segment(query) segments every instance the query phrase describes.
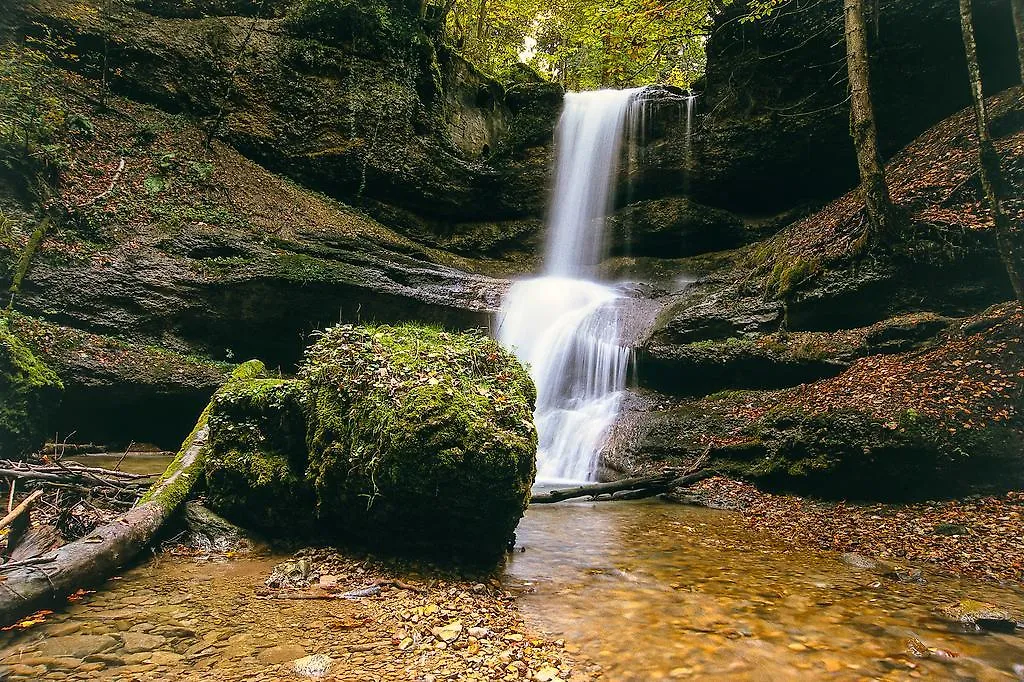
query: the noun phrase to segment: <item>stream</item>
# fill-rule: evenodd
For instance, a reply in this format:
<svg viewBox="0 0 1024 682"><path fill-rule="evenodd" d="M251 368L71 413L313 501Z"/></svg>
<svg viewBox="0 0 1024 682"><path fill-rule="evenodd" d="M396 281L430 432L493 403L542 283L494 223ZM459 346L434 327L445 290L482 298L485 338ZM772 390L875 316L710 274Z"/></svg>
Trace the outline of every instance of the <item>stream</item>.
<svg viewBox="0 0 1024 682"><path fill-rule="evenodd" d="M538 627L573 642L605 667L607 678L624 682L679 679L724 680L901 679L1018 680L1013 667L1024 662L1024 635L958 632L935 615L938 606L968 598L997 602L1014 610L1024 605L1024 591L959 581L922 566L925 583L895 581L880 576L877 570L853 568L837 553L788 548L763 534L747 530L736 513L655 502L620 502L612 503L565 503L530 507L517 533L524 551L513 556L506 573L525 593L519 606ZM950 652L922 660L911 655L907 644L914 637L929 647Z"/></svg>
<svg viewBox="0 0 1024 682"><path fill-rule="evenodd" d="M969 597L1012 608L1024 607L1024 590L959 581L924 566L925 583L903 583L880 576L878 570L854 568L836 553L796 550L744 527L737 513L653 502L547 504L530 508L518 531L519 550L511 556L502 579L531 628L565 640L566 649L601 666L604 679L625 682L667 680L909 679L1016 680L1015 666L1024 661L1024 637L1016 634L959 632L936 616L937 606ZM327 628L339 609L363 608L358 602L256 601L251 595L281 556L258 554L219 563L161 554L130 569L101 589L26 631L0 633L0 655L10 679L259 679L296 679L280 673L288 660L317 652L342 661L349 673L336 680L411 679L385 658L371 670L351 636ZM912 637L933 650L945 650L925 659L913 657L907 646ZM436 679L467 679L456 673Z"/></svg>

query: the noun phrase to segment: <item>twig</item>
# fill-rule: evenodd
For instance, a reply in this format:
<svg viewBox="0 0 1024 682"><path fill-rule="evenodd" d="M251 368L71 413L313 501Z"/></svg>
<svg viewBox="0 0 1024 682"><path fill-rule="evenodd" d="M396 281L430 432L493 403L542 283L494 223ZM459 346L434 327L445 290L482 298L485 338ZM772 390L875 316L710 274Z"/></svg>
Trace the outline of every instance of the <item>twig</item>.
<svg viewBox="0 0 1024 682"><path fill-rule="evenodd" d="M12 479L10 485L10 489L7 510L9 514L12 511L14 502L15 491L16 487L16 479Z"/></svg>
<svg viewBox="0 0 1024 682"><path fill-rule="evenodd" d="M116 464L114 468L115 471L120 469L120 467L126 457L134 444L134 441L130 441L130 442L125 451L119 459Z"/></svg>
<svg viewBox="0 0 1024 682"><path fill-rule="evenodd" d="M90 206L112 193L125 167L125 158L121 156L119 163L118 168L107 190L98 195L91 200L79 205L79 208Z"/></svg>

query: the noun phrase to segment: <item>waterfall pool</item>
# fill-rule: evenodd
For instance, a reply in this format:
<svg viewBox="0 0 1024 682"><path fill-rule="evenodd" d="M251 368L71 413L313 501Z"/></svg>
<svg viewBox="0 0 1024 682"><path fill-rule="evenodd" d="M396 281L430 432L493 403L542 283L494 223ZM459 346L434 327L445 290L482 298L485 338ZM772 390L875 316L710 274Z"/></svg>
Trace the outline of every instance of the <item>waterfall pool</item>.
<svg viewBox="0 0 1024 682"><path fill-rule="evenodd" d="M898 582L839 554L792 548L743 526L734 513L648 501L543 505L529 509L518 531L520 550L512 555L500 578L516 601L477 596L473 583L436 583L428 596L389 591L365 601L263 600L254 593L281 555L253 555L217 564L164 554L143 562L93 594L26 631L0 633L0 670L11 679L296 680L291 660L322 654L336 662L331 680L470 680L527 679L541 667L498 673L468 655L468 666L425 664L427 652L401 648L410 597L440 605L473 600L469 614L512 612L502 623L525 617L527 637L496 631L497 650L563 640L566 654L578 663L564 679L657 682L663 680L1018 680L1024 657L1024 636L1010 632L969 632L937 617L940 606L967 598L995 602L1013 611L1024 610L1024 590L953 579L932 566L922 566L925 582ZM467 628L477 623L464 610L459 614ZM430 645L429 654L440 660L446 654ZM472 646L461 638L449 647ZM421 574L408 580L432 583Z"/></svg>

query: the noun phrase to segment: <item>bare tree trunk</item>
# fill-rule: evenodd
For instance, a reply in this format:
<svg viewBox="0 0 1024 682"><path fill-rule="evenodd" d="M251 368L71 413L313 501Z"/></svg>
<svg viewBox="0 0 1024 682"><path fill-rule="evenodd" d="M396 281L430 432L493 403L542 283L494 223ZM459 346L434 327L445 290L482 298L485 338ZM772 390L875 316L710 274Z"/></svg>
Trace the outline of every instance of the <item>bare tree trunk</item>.
<svg viewBox="0 0 1024 682"><path fill-rule="evenodd" d="M851 134L855 145L862 192L865 200L870 234L876 238L887 238L894 230L894 211L888 189L883 166L878 151L876 125L870 91L868 53L864 14L864 0L844 0L845 30L847 49L847 64L851 95Z"/></svg>
<svg viewBox="0 0 1024 682"><path fill-rule="evenodd" d="M1021 81L1024 85L1024 0L1011 0L1011 4L1014 26L1016 34L1018 49L1018 59L1021 76Z"/></svg>
<svg viewBox="0 0 1024 682"><path fill-rule="evenodd" d="M487 0L480 0L476 31L476 39L482 41L487 12Z"/></svg>
<svg viewBox="0 0 1024 682"><path fill-rule="evenodd" d="M1024 304L1024 283L1021 276L1022 266L1016 250L1015 236L1008 216L1003 212L999 197L1003 182L998 153L989 133L988 118L977 55L972 12L971 0L959 0L961 24L977 127L981 183L985 199L988 204L994 220L998 247L1016 297Z"/></svg>

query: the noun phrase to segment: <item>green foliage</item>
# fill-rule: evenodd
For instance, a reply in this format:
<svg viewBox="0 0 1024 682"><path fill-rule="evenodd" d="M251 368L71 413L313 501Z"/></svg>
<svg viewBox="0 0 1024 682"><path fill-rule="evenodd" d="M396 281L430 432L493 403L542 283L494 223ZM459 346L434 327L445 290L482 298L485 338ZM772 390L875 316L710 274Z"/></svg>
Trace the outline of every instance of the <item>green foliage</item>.
<svg viewBox="0 0 1024 682"><path fill-rule="evenodd" d="M289 9L286 18L286 26L296 35L315 39L329 45L346 44L357 42L389 51L400 45L420 42L419 29L414 18L401 11L400 6L379 0L300 0Z"/></svg>
<svg viewBox="0 0 1024 682"><path fill-rule="evenodd" d="M69 118L61 100L47 87L52 66L50 54L61 54L63 58L71 60L76 58L66 41L53 37L48 28L40 27L40 37L28 37L24 45L8 45L0 49L0 166L25 177L62 165L65 154L64 146L60 144L61 136L69 130L69 123L78 130L91 134L91 125L77 118Z"/></svg>
<svg viewBox="0 0 1024 682"><path fill-rule="evenodd" d="M457 0L448 20L449 32L466 57L499 78L514 80L521 76L521 61L571 90L585 90L606 87L626 87L660 83L688 87L704 72L704 45L710 26L710 2L682 0L557 0L551 3L532 0Z"/></svg>
<svg viewBox="0 0 1024 682"><path fill-rule="evenodd" d="M39 448L48 432L47 417L55 409L63 386L58 376L34 355L30 349L12 332L6 314L0 314L0 458L19 458Z"/></svg>

